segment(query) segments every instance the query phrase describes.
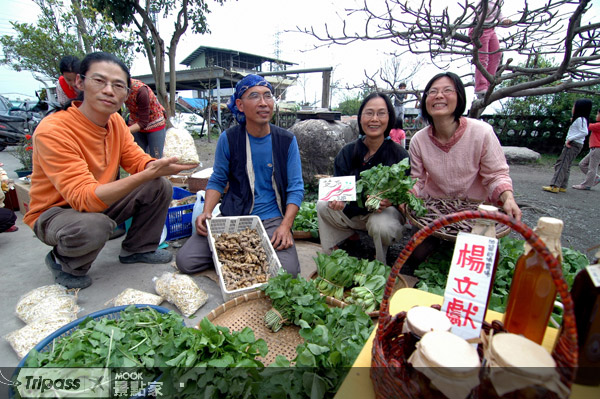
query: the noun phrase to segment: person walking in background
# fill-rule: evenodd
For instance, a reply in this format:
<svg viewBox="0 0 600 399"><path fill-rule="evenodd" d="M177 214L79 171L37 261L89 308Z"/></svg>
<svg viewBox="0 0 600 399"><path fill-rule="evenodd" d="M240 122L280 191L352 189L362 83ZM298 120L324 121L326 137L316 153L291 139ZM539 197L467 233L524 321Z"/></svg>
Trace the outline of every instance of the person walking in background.
<svg viewBox="0 0 600 399"><path fill-rule="evenodd" d="M59 64L59 68L61 75L56 86L56 91L57 99L60 105L63 106L69 102L76 99L79 93L79 92L75 85L76 77L79 72L80 64L80 60L74 56L69 55L62 58Z"/></svg>
<svg viewBox="0 0 600 399"><path fill-rule="evenodd" d="M399 144L404 148L406 148L405 141L406 137L406 133L403 129L403 125L402 120L398 119L396 119L393 129L390 132L389 137L395 142Z"/></svg>
<svg viewBox="0 0 600 399"><path fill-rule="evenodd" d="M295 277L300 273L300 265L292 233L292 226L304 197L304 188L300 155L296 137L290 132L270 123L274 107L273 87L261 76L250 74L238 82L227 106L240 124L228 129L220 135L216 149L213 170L206 187L206 194L203 211L196 219L195 231L177 253L176 264L181 273L191 274L215 267L208 239L207 219L212 219L213 211L223 196L220 208L221 216L237 216L254 215L260 218L283 269Z"/></svg>
<svg viewBox="0 0 600 399"><path fill-rule="evenodd" d="M592 101L588 99L577 99L573 107L571 122L567 135L565 144L559 157L555 163L554 168L554 174L549 186L542 186L542 190L554 193L565 192L567 187L570 173L570 168L573 161L581 151L583 147L585 139L588 133L588 123L592 108Z"/></svg>
<svg viewBox="0 0 600 399"><path fill-rule="evenodd" d="M395 117L396 121L404 122L404 114L405 110L404 106L404 102L406 98L406 94L404 93L394 94L394 105ZM400 83L398 88L402 91L405 90L407 86L405 82Z"/></svg>
<svg viewBox="0 0 600 399"><path fill-rule="evenodd" d="M24 217L24 222L31 227L38 239L52 248L45 258L45 263L53 275L54 282L69 288L85 288L92 284L88 272L116 226L132 217L132 222L125 238L121 243L120 262L125 264L138 263L163 264L172 261L171 253L158 247L172 195L172 186L165 177L193 168L198 165L178 165L176 157L155 159L144 153L135 142L119 111L129 91L130 73L124 63L112 54L101 52L87 54L82 62L76 84L83 94L83 101L74 101L70 107L47 116L39 124L33 137L33 169L30 192L30 208ZM130 176L115 180L121 166Z"/></svg>
<svg viewBox="0 0 600 399"><path fill-rule="evenodd" d="M155 158L162 158L166 132L166 127L165 110L152 90L145 84L139 80L135 79L131 79L131 86L130 91L125 103L129 111L129 118L128 122L129 128L134 137L136 143L148 154Z"/></svg>
<svg viewBox="0 0 600 399"><path fill-rule="evenodd" d="M478 39L481 44L478 53L480 62L486 71L492 75L496 74L499 65L503 54L500 50L500 45L495 30L495 25L500 24L504 26L511 26L512 20L504 18L501 12L501 8L503 4L502 0L482 0L477 7L478 13L478 22L483 16L483 2L487 1L487 10L484 20L484 28L482 34ZM475 93L477 97L482 97L488 89L490 84L489 82L478 68L475 68ZM474 27L469 30L469 36L474 41L473 34Z"/></svg>
<svg viewBox="0 0 600 399"><path fill-rule="evenodd" d="M574 189L585 190L589 190L600 182L600 177L598 174L598 167L600 163L600 108L598 108L596 116L596 122L589 125L590 138L589 141L590 152L585 156L579 164L579 168L586 176L585 180L580 184L572 186Z"/></svg>
<svg viewBox="0 0 600 399"><path fill-rule="evenodd" d="M358 116L359 138L343 147L334 159L334 176L355 176L356 181L361 179L360 173L379 165L391 166L408 157L407 151L388 137L395 122L394 108L388 96L382 93L376 92L366 96L359 109ZM316 205L320 240L324 254L330 254L335 246L354 235L357 230L366 230L373 240L378 261L386 264L387 250L394 240L401 238L404 230L405 219L397 207L401 204L393 204L385 198L376 211L370 213L365 206L360 208L357 201L318 201Z"/></svg>

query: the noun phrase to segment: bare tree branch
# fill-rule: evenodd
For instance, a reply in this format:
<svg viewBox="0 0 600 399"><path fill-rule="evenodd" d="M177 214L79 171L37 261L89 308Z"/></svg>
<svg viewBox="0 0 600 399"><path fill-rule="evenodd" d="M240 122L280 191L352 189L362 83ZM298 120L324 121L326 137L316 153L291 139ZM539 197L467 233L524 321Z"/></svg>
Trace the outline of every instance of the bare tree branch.
<svg viewBox="0 0 600 399"><path fill-rule="evenodd" d="M488 73L480 60L481 38L484 29L502 27L501 20L490 23L479 16L487 14L488 0L482 0L480 10L468 0L460 0L452 5L452 12L446 7L440 6L439 0L424 0L418 1L396 0L371 1L363 0L361 7L345 9L346 17L335 31L326 25L322 28L297 28L297 31L310 35L318 40L318 47L334 44L345 45L360 41L389 41L403 49L400 53L427 54L433 65L446 69L460 61L472 63L490 83L489 88L483 99L473 102L469 115L477 118L486 106L503 98L547 94L567 90L577 90L597 84L600 77L600 23L581 24L585 14L595 16L590 0L547 0L540 6L528 5L528 1L523 1L523 8L510 17L513 23L499 34L501 52L511 57L503 62L494 75ZM554 59L553 66L537 69L535 60ZM349 20L360 20L363 27L359 30L351 31ZM376 75L387 84L391 83L377 74L369 75L365 71L366 81L372 84ZM525 59L527 67L516 65L514 59ZM467 75L465 84L471 85L472 77Z"/></svg>

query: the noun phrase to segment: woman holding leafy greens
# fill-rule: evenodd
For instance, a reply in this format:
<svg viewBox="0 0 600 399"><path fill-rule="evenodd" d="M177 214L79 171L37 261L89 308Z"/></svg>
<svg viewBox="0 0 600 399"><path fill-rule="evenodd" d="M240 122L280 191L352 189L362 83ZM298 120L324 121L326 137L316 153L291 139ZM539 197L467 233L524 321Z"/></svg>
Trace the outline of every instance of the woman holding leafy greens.
<svg viewBox="0 0 600 399"><path fill-rule="evenodd" d="M494 132L492 126L483 121L467 118L462 116L466 108L466 96L463 83L455 73L445 72L434 76L426 86L421 104L422 115L429 122L429 126L419 131L410 140L411 177L419 179L412 190L420 197L447 198L458 198L489 202L499 206L510 216L520 221L521 212L513 196L513 188L508 165L499 141ZM414 261L416 257L424 258L431 250L422 253L429 244L438 244L432 235L416 249L408 263Z"/></svg>
<svg viewBox="0 0 600 399"><path fill-rule="evenodd" d="M408 152L397 143L388 138L395 121L394 108L389 98L384 94L376 92L366 96L359 109L358 116L359 138L343 147L336 157L334 163L334 176L355 176L357 183L361 178L360 173L379 165L391 166L408 157ZM373 212L361 206L355 201L350 202L338 201L317 201L317 212L321 245L325 254L331 253L335 246L351 236L358 230L366 230L373 239L376 251L376 259L385 264L388 246L397 238L402 236L405 219L394 204L384 198Z"/></svg>

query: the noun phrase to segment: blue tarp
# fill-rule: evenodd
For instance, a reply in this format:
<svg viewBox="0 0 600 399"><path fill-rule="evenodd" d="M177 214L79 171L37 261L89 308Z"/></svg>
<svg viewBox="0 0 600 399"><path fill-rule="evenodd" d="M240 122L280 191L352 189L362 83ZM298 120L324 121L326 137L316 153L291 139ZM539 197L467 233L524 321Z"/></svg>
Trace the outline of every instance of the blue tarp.
<svg viewBox="0 0 600 399"><path fill-rule="evenodd" d="M208 102L206 99L194 98L182 98L184 101L194 108L199 109L204 109L206 106Z"/></svg>

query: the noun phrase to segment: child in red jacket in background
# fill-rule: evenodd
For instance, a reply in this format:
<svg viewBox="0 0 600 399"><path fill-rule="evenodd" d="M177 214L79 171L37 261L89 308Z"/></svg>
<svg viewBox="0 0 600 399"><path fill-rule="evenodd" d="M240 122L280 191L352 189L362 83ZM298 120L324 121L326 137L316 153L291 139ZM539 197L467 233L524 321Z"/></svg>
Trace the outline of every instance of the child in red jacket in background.
<svg viewBox="0 0 600 399"><path fill-rule="evenodd" d="M590 135L589 142L590 152L580 161L579 166L580 170L586 175L586 179L580 184L572 187L578 189L589 190L600 182L600 177L597 173L600 162L600 109L598 109L596 116L596 123L590 124L588 128Z"/></svg>

